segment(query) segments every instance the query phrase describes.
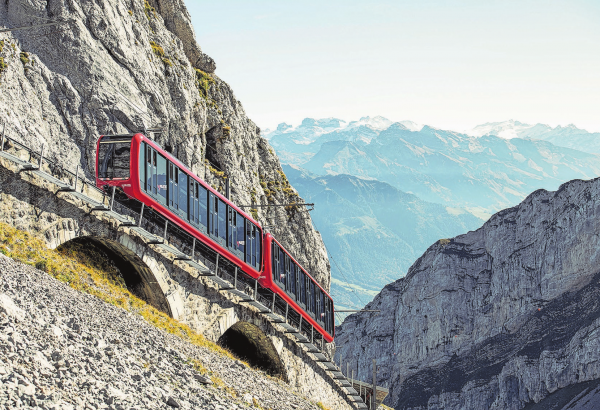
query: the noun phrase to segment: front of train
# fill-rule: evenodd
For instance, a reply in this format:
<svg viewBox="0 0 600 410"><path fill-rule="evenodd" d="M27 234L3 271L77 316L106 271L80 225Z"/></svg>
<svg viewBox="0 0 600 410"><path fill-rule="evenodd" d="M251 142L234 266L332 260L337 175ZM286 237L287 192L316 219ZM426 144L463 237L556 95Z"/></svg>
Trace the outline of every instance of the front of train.
<svg viewBox="0 0 600 410"><path fill-rule="evenodd" d="M97 143L96 158L96 183L97 187L107 191L113 186L130 195L133 188L133 182L138 180L139 176L137 167L131 165L138 163L139 152L136 148L143 137L142 133L132 135L105 135L100 137Z"/></svg>

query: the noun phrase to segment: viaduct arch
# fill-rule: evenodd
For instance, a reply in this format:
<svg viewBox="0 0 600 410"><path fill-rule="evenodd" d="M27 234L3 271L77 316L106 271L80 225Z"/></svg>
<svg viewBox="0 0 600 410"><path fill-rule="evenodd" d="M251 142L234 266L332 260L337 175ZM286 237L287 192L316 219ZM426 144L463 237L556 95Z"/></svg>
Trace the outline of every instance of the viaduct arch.
<svg viewBox="0 0 600 410"><path fill-rule="evenodd" d="M230 335L253 329L261 349L268 351L274 362L262 365L272 367L274 374L280 373L296 392L310 399L321 402L331 409L352 409L355 402L342 385L332 377L325 367L283 330L254 307L240 303L240 298L234 294L221 292L217 284L202 276L195 270L159 247L151 245L131 227L125 226L119 220L104 212L94 212L86 201L69 192L60 192L60 182L24 167L13 159L0 155L0 221L35 234L45 240L49 248L78 245L101 247L104 252L112 252L123 266L136 263L137 267L128 279L134 293L139 292L151 304L200 333L210 340L230 346ZM83 188L82 192L90 197L94 193Z"/></svg>

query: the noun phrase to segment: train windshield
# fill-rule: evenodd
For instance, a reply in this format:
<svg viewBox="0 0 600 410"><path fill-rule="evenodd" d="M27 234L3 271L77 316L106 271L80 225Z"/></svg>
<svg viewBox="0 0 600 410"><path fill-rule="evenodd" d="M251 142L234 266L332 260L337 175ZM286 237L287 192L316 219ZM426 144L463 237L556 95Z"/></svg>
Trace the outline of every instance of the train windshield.
<svg viewBox="0 0 600 410"><path fill-rule="evenodd" d="M107 136L100 140L98 158L98 179L127 179L130 175L130 164L131 136Z"/></svg>

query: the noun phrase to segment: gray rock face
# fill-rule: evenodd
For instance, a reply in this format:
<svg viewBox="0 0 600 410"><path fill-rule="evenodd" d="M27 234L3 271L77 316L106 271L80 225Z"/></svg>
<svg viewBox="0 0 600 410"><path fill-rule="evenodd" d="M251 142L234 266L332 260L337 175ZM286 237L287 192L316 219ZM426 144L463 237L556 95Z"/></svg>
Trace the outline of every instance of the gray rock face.
<svg viewBox="0 0 600 410"><path fill-rule="evenodd" d="M478 230L433 244L411 267L406 277L386 286L366 308L382 310L378 315L362 313L349 316L336 333L338 349L358 373L358 379L369 380L372 358L378 359L378 382L391 389L386 402L398 409L501 409L550 408L537 406L553 393L565 400L564 405L577 396L596 397L592 391L600 378L600 340L597 336L600 328L600 178L590 181L575 180L562 185L556 192L540 190L529 195L520 205L497 213Z"/></svg>
<svg viewBox="0 0 600 410"><path fill-rule="evenodd" d="M99 135L128 133L158 127L164 131L153 135L155 140L189 166L195 173L220 190L224 190L223 171L232 183L232 200L239 204L303 201L292 188L288 187L277 157L254 123L247 117L242 106L226 83L214 74L215 62L203 53L195 40L187 9L181 0L157 0L150 3L100 0L54 0L47 3L24 3L11 0L0 4L0 26L9 27L25 26L40 21L34 17L65 21L61 26L0 33L0 132L4 127L7 135L38 149L43 145L49 158L73 169L79 163L89 177L94 173L95 145ZM275 209L259 208L256 216L261 223L272 226L272 232L325 288L329 289L329 265L321 237L311 226L307 211L281 208ZM277 184L268 197L261 187L261 182Z"/></svg>

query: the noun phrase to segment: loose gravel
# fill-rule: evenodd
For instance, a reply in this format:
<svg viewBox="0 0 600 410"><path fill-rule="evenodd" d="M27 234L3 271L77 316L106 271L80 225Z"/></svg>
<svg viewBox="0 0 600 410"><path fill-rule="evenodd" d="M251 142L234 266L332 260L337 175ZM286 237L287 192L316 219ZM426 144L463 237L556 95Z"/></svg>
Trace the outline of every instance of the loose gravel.
<svg viewBox="0 0 600 410"><path fill-rule="evenodd" d="M319 409L316 405L294 394L286 384L248 367L243 363L206 348L198 347L151 325L139 316L104 302L94 296L76 291L67 285L32 267L0 255L0 408L79 409L209 409L230 410L256 408L279 410L290 409Z"/></svg>

